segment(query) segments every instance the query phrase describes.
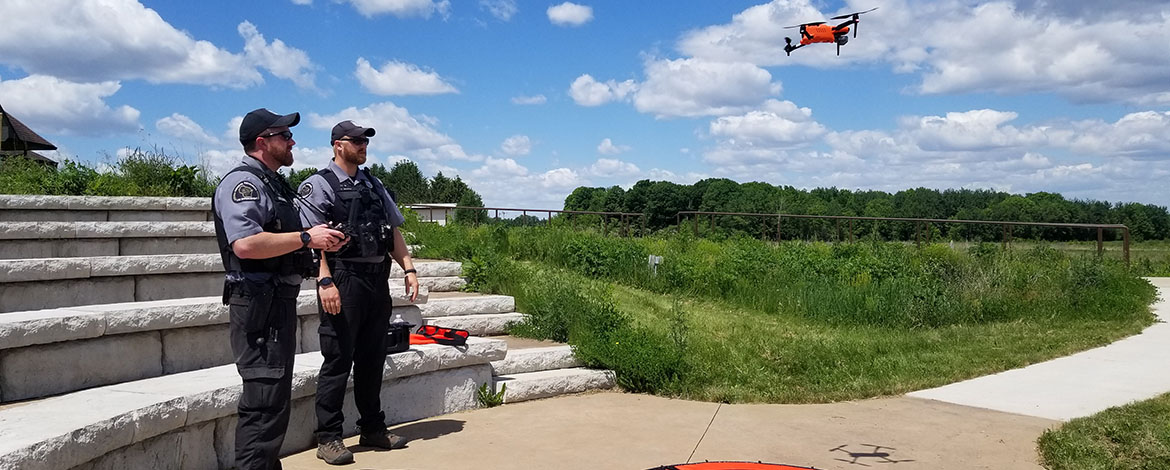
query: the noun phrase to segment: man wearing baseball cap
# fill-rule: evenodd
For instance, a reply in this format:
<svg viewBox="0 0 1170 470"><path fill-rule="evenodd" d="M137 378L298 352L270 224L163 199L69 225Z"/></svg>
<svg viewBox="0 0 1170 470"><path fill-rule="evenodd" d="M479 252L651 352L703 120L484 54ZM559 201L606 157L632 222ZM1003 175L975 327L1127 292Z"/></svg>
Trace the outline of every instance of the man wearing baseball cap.
<svg viewBox="0 0 1170 470"><path fill-rule="evenodd" d="M226 274L223 300L230 313L230 344L244 386L238 405L238 421L235 438L236 468L250 470L269 470L280 467L278 458L289 420L292 376L297 335L296 301L302 279L314 266L309 249L335 250L345 243L345 235L322 224L305 229L295 204L296 194L277 170L293 163L292 148L295 144L290 128L299 124L299 113L280 115L263 108L248 112L240 124L240 140L246 154L240 165L226 174L217 187L212 202L217 240Z"/></svg>
<svg viewBox="0 0 1170 470"><path fill-rule="evenodd" d="M334 155L330 165L303 181L298 191L308 209L302 214L309 223L341 224L350 238L349 243L335 253L322 253L319 266L318 293L320 346L324 361L319 373L316 400L318 457L333 465L351 464L355 458L342 442L343 404L351 368L353 372L353 395L360 417L357 423L360 429L359 445L389 449L402 448L407 440L387 431L380 396L386 353L385 343L392 306L388 282L391 266L387 254L404 269L406 291L415 301L419 287L417 275L399 227L404 221L394 199L381 182L360 166L366 162L369 139L376 134L375 129L358 126L348 119L333 126L331 139Z"/></svg>

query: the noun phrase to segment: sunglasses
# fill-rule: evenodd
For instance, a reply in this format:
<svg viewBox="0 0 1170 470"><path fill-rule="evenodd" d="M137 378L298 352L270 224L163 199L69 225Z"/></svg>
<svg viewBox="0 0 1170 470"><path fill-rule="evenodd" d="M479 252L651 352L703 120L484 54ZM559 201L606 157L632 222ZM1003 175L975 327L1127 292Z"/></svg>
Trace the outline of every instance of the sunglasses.
<svg viewBox="0 0 1170 470"><path fill-rule="evenodd" d="M292 132L288 130L278 132L257 136L263 138L267 138L276 136L280 136L287 140L291 140L293 136Z"/></svg>
<svg viewBox="0 0 1170 470"><path fill-rule="evenodd" d="M338 140L352 143L355 145L368 145L370 139L362 137L363 138L354 138L338 139Z"/></svg>

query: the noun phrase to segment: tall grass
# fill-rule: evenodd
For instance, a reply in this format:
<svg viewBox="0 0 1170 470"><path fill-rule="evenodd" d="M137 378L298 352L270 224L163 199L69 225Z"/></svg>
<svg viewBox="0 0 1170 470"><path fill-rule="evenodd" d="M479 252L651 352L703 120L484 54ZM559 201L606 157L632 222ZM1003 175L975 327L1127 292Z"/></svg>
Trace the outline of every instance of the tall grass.
<svg viewBox="0 0 1170 470"><path fill-rule="evenodd" d="M492 228L453 227L438 229L420 226L429 255L471 260L473 252L491 251L513 259L533 261L566 268L584 275L658 293L718 299L743 307L771 314L793 315L832 325L860 325L905 328L934 328L942 326L1070 317L1097 319L1148 316L1147 307L1155 292L1150 284L1131 274L1122 262L1085 255L1071 255L1042 245L1025 250L1003 250L996 244L979 244L962 253L940 244L920 248L900 243L867 242L848 244L789 242L777 244L744 238L715 242L682 234L634 239L601 236L594 233L544 227ZM646 261L651 254L663 257L655 275Z"/></svg>
<svg viewBox="0 0 1170 470"><path fill-rule="evenodd" d="M900 243L833 244L792 242L777 245L748 239L709 241L681 234L630 240L558 228L441 227L424 224L410 229L424 246L419 256L461 259L473 288L516 296L518 310L530 314L530 321L516 329L517 334L569 341L587 363L616 369L623 387L712 401L819 402L902 393L1015 367L1096 346L1136 332L1153 321L1148 308L1155 289L1114 261L1064 253L1047 247L1005 251L994 245L978 245L958 252L940 244L916 248ZM650 253L664 257L655 275L646 261Z"/></svg>
<svg viewBox="0 0 1170 470"><path fill-rule="evenodd" d="M25 158L9 157L0 162L0 194L75 195L120 196L169 196L208 197L212 195L218 180L202 168L192 165L184 165L178 157L169 155L160 149L136 149L101 171L87 164L71 160L62 161L58 168L52 168Z"/></svg>

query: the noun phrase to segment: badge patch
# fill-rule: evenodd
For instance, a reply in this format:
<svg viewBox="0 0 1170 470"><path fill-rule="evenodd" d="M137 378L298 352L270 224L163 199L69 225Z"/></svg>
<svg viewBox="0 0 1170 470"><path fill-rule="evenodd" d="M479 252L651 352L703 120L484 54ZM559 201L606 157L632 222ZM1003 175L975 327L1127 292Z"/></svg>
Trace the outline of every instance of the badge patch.
<svg viewBox="0 0 1170 470"><path fill-rule="evenodd" d="M246 181L242 181L236 185L232 193L232 200L237 203L247 201L259 201L259 195L256 187L250 182Z"/></svg>
<svg viewBox="0 0 1170 470"><path fill-rule="evenodd" d="M299 190L299 195L303 197L307 197L312 194L313 188L312 184L308 182L304 182L301 186Z"/></svg>

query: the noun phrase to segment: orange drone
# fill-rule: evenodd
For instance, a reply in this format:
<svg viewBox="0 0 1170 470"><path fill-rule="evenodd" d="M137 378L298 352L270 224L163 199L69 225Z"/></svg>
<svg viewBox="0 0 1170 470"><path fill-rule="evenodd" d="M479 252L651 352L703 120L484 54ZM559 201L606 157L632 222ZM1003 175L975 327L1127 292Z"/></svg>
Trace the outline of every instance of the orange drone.
<svg viewBox="0 0 1170 470"><path fill-rule="evenodd" d="M835 20L849 18L849 20L835 26L828 25L825 21L808 23L785 27L787 29L800 27L801 40L799 45L793 47L791 38L785 37L786 44L784 48L786 55L790 55L792 51L812 43L836 43L838 57L840 53L840 47L848 42L849 26L854 25L853 34L855 38L860 15L878 9L876 7L869 10L851 13L830 18L830 20Z"/></svg>

